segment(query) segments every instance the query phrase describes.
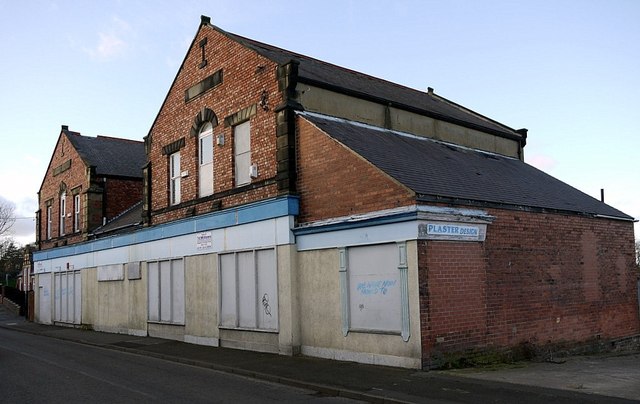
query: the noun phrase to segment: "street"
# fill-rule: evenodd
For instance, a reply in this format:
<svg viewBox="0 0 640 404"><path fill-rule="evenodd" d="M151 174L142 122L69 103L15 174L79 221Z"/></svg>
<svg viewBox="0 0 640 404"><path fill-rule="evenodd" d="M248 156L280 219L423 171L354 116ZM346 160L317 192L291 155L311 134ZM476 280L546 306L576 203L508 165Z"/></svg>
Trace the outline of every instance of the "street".
<svg viewBox="0 0 640 404"><path fill-rule="evenodd" d="M168 361L18 332L0 328L0 403L34 403L43 402L52 403L85 402L100 403L181 402L200 403L223 402L306 402L322 403L353 402L344 398L322 397L313 391L260 381Z"/></svg>

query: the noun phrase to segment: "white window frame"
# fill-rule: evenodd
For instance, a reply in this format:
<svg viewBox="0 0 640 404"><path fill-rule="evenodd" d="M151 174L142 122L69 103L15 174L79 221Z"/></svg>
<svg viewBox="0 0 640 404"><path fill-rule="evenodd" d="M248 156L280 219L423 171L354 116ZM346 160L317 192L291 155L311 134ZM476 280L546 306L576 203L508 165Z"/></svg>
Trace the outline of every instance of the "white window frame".
<svg viewBox="0 0 640 404"><path fill-rule="evenodd" d="M75 196L74 194L74 232L79 232L80 230L80 208L81 201L80 194L76 194Z"/></svg>
<svg viewBox="0 0 640 404"><path fill-rule="evenodd" d="M213 127L210 122L206 122L202 127L198 136L199 162L199 197L205 197L213 194L214 184L214 156Z"/></svg>
<svg viewBox="0 0 640 404"><path fill-rule="evenodd" d="M46 230L46 238L51 240L52 236L52 207L50 204L46 209L46 216L47 214L46 221L47 225Z"/></svg>
<svg viewBox="0 0 640 404"><path fill-rule="evenodd" d="M147 264L147 284L148 290L147 321L151 323L159 323L181 325L185 324L186 309L185 290L185 277L184 258L155 261L149 261Z"/></svg>
<svg viewBox="0 0 640 404"><path fill-rule="evenodd" d="M235 185L237 187L251 183L250 166L251 168L251 130L250 121L246 121L235 126L234 127L234 157L235 179Z"/></svg>
<svg viewBox="0 0 640 404"><path fill-rule="evenodd" d="M66 205L66 192L63 192L60 197L60 216L59 231L59 235L64 237L65 233L65 227Z"/></svg>
<svg viewBox="0 0 640 404"><path fill-rule="evenodd" d="M176 205L180 203L181 199L181 179L180 156L180 152L176 152L169 156L169 170L170 188L169 199L170 205Z"/></svg>

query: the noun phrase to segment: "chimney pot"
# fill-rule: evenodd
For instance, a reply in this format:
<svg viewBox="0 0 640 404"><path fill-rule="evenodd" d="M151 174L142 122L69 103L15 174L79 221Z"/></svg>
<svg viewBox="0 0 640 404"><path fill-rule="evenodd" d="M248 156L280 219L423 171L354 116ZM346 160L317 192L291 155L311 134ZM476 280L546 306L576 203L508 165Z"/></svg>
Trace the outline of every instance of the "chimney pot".
<svg viewBox="0 0 640 404"><path fill-rule="evenodd" d="M432 87L428 87L427 90L427 91L429 95L433 95L434 93L434 89Z"/></svg>
<svg viewBox="0 0 640 404"><path fill-rule="evenodd" d="M203 15L201 15L201 24L210 24L211 20L210 17Z"/></svg>
<svg viewBox="0 0 640 404"><path fill-rule="evenodd" d="M67 131L69 129L68 125L61 125L61 130L63 131Z"/></svg>

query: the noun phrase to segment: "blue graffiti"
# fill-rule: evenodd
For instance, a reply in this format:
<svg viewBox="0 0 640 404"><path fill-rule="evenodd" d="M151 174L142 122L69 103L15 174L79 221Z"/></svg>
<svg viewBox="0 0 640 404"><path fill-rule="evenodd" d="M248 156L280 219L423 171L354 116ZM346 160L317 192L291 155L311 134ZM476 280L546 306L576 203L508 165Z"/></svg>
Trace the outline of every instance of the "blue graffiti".
<svg viewBox="0 0 640 404"><path fill-rule="evenodd" d="M381 294L385 295L388 293L389 289L395 286L398 280L376 280L378 281L373 281L359 282L356 289L360 294L365 295L372 295Z"/></svg>

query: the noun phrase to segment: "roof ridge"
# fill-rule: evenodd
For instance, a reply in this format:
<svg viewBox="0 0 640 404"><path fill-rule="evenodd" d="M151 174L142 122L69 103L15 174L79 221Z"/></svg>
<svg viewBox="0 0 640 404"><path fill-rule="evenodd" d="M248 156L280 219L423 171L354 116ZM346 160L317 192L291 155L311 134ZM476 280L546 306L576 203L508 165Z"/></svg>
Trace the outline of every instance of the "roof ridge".
<svg viewBox="0 0 640 404"><path fill-rule="evenodd" d="M123 138L111 136L103 135L98 135L93 138L98 138L110 140L119 141L130 142L139 143L143 143L143 141L142 140L138 140Z"/></svg>
<svg viewBox="0 0 640 404"><path fill-rule="evenodd" d="M334 116L308 111L296 111L296 114L304 116L309 116L348 124L382 132L391 133L396 135L421 141L431 142L447 146L481 153L485 154L509 159L518 160L517 158L485 150L465 146L455 143L433 138L426 136L422 136L411 133L382 127Z"/></svg>
<svg viewBox="0 0 640 404"><path fill-rule="evenodd" d="M396 87L400 87L409 90L414 91L421 94L428 95L428 93L422 90L399 83L380 77L337 64L320 59L312 56L306 55L293 51L274 45L259 41L240 35L226 31L219 27L211 24L210 26L224 34L235 39L239 39L245 41L274 50L285 52L295 56L317 62L326 65L341 69L348 72L381 81L383 81Z"/></svg>

